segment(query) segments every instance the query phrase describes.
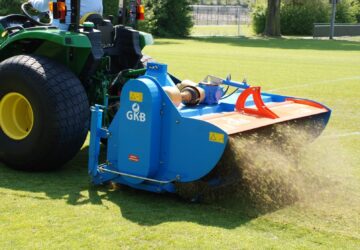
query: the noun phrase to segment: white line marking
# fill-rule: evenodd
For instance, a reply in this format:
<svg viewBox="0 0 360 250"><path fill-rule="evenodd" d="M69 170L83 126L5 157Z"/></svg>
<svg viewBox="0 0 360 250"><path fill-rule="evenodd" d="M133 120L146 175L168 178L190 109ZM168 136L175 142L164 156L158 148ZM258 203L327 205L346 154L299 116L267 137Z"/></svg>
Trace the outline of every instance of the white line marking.
<svg viewBox="0 0 360 250"><path fill-rule="evenodd" d="M285 87L273 89L272 90L268 90L265 92L274 92L274 91L290 89L306 87L314 85L319 85L323 84L336 83L344 81L349 81L360 80L360 76L355 76L353 77L341 78L329 80L327 80L316 82L302 84Z"/></svg>
<svg viewBox="0 0 360 250"><path fill-rule="evenodd" d="M360 131L355 131L357 132L352 132L340 134L331 135L323 136L323 138L339 138L343 137L356 136L360 136Z"/></svg>

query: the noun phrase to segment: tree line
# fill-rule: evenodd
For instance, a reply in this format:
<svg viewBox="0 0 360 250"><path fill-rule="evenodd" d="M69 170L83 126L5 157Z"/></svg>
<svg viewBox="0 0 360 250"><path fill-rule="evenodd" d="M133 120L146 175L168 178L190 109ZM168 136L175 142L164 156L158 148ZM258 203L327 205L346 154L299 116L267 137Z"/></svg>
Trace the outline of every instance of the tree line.
<svg viewBox="0 0 360 250"><path fill-rule="evenodd" d="M161 37L185 37L189 35L193 24L190 5L195 4L217 4L221 5L228 4L249 4L253 10L253 26L256 33L272 36L280 36L281 34L292 35L308 35L312 33L313 23L318 22L328 22L330 17L330 7L329 0L141 0L146 8L146 20L140 23L138 28ZM336 18L337 22L360 22L360 0L341 0L339 4ZM20 4L26 0L0 0L0 16L20 12ZM104 6L104 16L112 15L116 16L118 11L118 4L119 0L103 0Z"/></svg>
<svg viewBox="0 0 360 250"><path fill-rule="evenodd" d="M256 6L253 11L253 23L254 31L258 34L264 34L269 36L292 35L311 35L313 32L313 23L329 23L330 21L331 5L329 0L267 0L267 4L263 3ZM337 5L336 20L337 23L360 23L360 0L340 0Z"/></svg>

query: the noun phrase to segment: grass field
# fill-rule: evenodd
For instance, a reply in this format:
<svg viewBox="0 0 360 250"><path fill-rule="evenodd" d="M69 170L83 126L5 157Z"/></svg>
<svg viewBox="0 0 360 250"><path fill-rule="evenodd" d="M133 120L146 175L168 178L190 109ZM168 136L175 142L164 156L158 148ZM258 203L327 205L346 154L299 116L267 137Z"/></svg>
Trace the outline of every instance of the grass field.
<svg viewBox="0 0 360 250"><path fill-rule="evenodd" d="M235 38L195 38L187 40L158 39L156 45L146 49L146 53L153 56L157 61L168 63L171 72L180 77L199 81L208 73L224 77L231 72L233 79L247 78L250 84L263 86L266 91L314 99L327 105L334 110L331 122L321 137L307 148L308 163L327 179L329 183L315 192L308 193L307 199L283 208L260 214L249 213L249 208L239 201L208 204L189 204L173 196L159 195L127 189L113 190L103 187L92 187L87 176L87 144L75 159L59 171L47 173L22 173L0 166L0 249L72 249L76 248L105 249L191 248L199 249L360 249L360 61L360 43L344 41L320 41L295 39Z"/></svg>
<svg viewBox="0 0 360 250"><path fill-rule="evenodd" d="M196 25L198 26L194 26L191 32L192 37L193 36L245 36L249 36L254 35L251 25L240 25L240 27L237 25Z"/></svg>

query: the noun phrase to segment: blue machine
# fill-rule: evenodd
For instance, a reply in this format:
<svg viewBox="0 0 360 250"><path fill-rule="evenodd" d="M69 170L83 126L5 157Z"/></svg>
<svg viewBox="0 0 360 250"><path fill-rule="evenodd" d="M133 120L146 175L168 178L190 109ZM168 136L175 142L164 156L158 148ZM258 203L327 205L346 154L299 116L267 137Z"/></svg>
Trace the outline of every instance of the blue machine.
<svg viewBox="0 0 360 250"><path fill-rule="evenodd" d="M228 141L228 137L237 133L289 120L307 118L320 120L324 128L330 116L330 110L322 105L311 101L263 93L260 97L250 91L251 87L245 83L237 83L228 79L221 82L221 86L198 84L197 89L206 96L196 105L176 105L164 88L169 87L177 89L177 87L167 72L167 65L154 63L149 63L146 74L136 79L128 81L122 89L120 100L120 107L108 129L102 126L102 116L104 107L97 105L91 108L91 135L89 151L89 173L94 183L99 184L110 181L139 189L155 192L176 192L174 182L191 182L199 180L211 172L222 157ZM284 103L306 107L313 112L305 115L297 114L284 115L275 118L264 117L261 112L253 114L246 111L265 108L257 106L260 101L264 104ZM107 138L107 161L99 164L100 144L101 138ZM230 86L237 88L233 95L226 96L223 90L223 86ZM238 111L243 98L243 109ZM243 96L244 92L249 92L248 96ZM219 97L220 92L225 98ZM255 116L256 122L251 121Z"/></svg>

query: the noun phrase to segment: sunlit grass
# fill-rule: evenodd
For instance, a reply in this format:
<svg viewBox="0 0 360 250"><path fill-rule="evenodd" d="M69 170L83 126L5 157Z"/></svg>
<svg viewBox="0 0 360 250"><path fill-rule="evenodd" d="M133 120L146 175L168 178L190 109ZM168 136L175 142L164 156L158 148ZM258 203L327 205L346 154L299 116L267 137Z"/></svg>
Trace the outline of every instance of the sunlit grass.
<svg viewBox="0 0 360 250"><path fill-rule="evenodd" d="M201 25L197 25L199 26L194 26L191 32L191 36L249 36L253 35L253 31L251 25Z"/></svg>

